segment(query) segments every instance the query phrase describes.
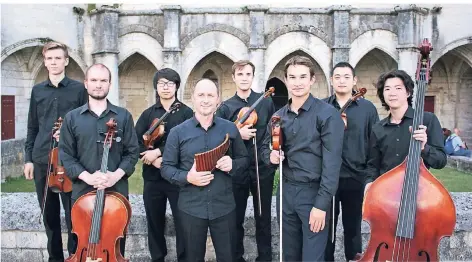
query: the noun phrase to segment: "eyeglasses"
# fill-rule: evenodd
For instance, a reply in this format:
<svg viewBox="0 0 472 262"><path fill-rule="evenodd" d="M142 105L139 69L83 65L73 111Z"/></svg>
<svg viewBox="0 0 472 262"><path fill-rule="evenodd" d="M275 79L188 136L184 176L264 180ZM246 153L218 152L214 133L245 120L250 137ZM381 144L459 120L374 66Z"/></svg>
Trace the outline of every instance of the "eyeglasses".
<svg viewBox="0 0 472 262"><path fill-rule="evenodd" d="M173 82L169 81L170 82L159 82L156 84L160 87L163 87L167 85L167 86L171 88L176 86L177 85Z"/></svg>

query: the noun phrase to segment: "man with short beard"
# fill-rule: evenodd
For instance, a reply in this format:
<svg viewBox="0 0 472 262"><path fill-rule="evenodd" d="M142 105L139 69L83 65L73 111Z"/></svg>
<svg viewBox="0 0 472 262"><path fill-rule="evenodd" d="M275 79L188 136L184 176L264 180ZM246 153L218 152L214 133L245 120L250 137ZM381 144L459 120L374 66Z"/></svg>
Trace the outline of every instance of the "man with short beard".
<svg viewBox="0 0 472 262"><path fill-rule="evenodd" d="M51 147L52 129L59 116L63 118L66 113L85 104L88 96L83 84L66 76L65 68L69 63L68 49L65 45L55 42L49 42L44 47L42 53L45 67L48 71L48 80L33 86L31 95L27 127L27 136L25 144L25 157L24 176L29 180L34 179L38 201L44 212L43 220L46 232L49 261L64 261L60 212L61 201L64 209L68 235L67 248L70 255L74 252L74 239L71 233L71 193L54 193L49 187L45 193L48 171L48 158ZM57 131L54 137L58 138Z"/></svg>
<svg viewBox="0 0 472 262"><path fill-rule="evenodd" d="M165 227L167 200L169 200L173 216L176 234L176 248L178 261L184 261L184 246L177 205L179 193L179 188L161 177L161 172L162 154L164 150L168 134L172 128L178 125L193 116L193 111L186 105L179 101L176 97L177 92L181 82L179 74L171 68L164 68L155 73L153 81L153 86L156 90L156 103L144 111L139 118L135 127L140 147L141 159L143 163L142 174L144 181L143 197L148 227L148 244L151 257L153 262L163 261L167 253L167 249L165 237ZM164 135L153 143L152 148L147 148L144 144L143 135L149 130L155 119L160 119L165 113L170 112L164 121ZM175 111L168 112L172 107L178 106L180 103L180 107Z"/></svg>
<svg viewBox="0 0 472 262"><path fill-rule="evenodd" d="M72 204L81 196L94 190L101 189L117 192L127 198L129 189L128 178L133 174L139 155L139 147L132 116L130 112L124 108L113 105L106 99L112 82L110 70L104 64L95 64L87 69L84 82L89 96L89 102L82 106L67 113L64 119L60 134L59 155L68 176L73 183L72 198ZM117 123L115 137L109 152L107 173L100 172L103 152L103 144L108 128L106 124L113 117ZM121 254L124 255L125 239L121 239L120 244Z"/></svg>

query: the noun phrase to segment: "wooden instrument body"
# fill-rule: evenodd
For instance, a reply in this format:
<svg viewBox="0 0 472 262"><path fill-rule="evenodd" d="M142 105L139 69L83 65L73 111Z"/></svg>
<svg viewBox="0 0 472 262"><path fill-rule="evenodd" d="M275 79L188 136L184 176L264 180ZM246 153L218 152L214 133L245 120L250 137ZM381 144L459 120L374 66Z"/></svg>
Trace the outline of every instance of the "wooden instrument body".
<svg viewBox="0 0 472 262"><path fill-rule="evenodd" d="M130 260L123 257L120 250L120 240L127 231L131 216L131 206L128 200L122 195L116 192L106 192L102 220L102 224L100 232L100 242L95 246L97 257L87 258L87 254L89 243L89 233L92 226L92 219L96 197L96 191L92 191L78 198L72 209L71 216L73 227L73 231L77 236L77 246L76 253L64 261L69 262L87 262L91 261L114 262L127 262Z"/></svg>
<svg viewBox="0 0 472 262"><path fill-rule="evenodd" d="M242 127L251 125L253 128L257 122L258 118L257 114L255 110L251 111L251 112L248 118L242 123L240 121L246 113L250 110L251 110L251 107L244 107L239 111L238 116L234 123L235 123L238 129L241 129Z"/></svg>
<svg viewBox="0 0 472 262"><path fill-rule="evenodd" d="M452 234L455 226L456 216L454 203L449 193L444 187L429 171L422 160L420 161L417 200L416 218L414 226L414 239L398 238L395 244L395 237L402 192L402 188L395 185L403 185L407 163L406 158L400 165L382 175L372 183L366 194L363 206L363 218L371 225L371 236L366 250L360 261L438 261L438 255L437 248L441 239Z"/></svg>
<svg viewBox="0 0 472 262"><path fill-rule="evenodd" d="M58 148L56 147L50 151L50 168L48 178L48 186L52 191L56 193L63 192L67 193L72 191L72 183L70 179L66 175L65 170L63 166L59 165L58 156Z"/></svg>
<svg viewBox="0 0 472 262"><path fill-rule="evenodd" d="M281 146L283 143L282 131L281 124L281 120L280 116L276 115L275 115L271 117L272 130L271 135L272 137L271 150L281 150Z"/></svg>
<svg viewBox="0 0 472 262"><path fill-rule="evenodd" d="M154 143L160 139L164 135L165 131L165 127L163 122L161 120L161 123L149 134L145 133L143 136L144 143L145 147L149 149L153 149L154 147ZM156 125L159 121L159 118L155 118L152 123L151 126L152 126Z"/></svg>

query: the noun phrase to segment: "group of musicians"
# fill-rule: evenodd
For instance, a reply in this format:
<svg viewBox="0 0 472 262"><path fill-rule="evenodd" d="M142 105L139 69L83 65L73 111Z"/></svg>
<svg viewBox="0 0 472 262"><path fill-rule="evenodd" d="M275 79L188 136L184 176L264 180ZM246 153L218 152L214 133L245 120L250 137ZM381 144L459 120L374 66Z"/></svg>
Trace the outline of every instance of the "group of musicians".
<svg viewBox="0 0 472 262"><path fill-rule="evenodd" d="M250 61L240 60L232 66L232 78L237 88L233 97L222 102L220 85L208 79L200 79L191 89L192 109L176 98L181 82L179 74L171 68L160 69L153 77L153 88L156 92L156 102L142 113L135 124L129 110L112 104L107 97L112 82L110 70L104 64L94 64L86 70L84 84L66 77L65 68L69 62L67 47L61 43L51 42L45 45L42 53L49 76L48 80L33 87L28 118L24 173L27 179L34 179L39 202L41 207L47 182L49 141L58 140L59 155L67 176L73 183L72 193L55 193L48 190L43 219L48 241L49 261L63 261L60 215L60 197L63 204L68 232L68 253L75 254L77 247L77 236L72 233L71 211L79 198L92 191L103 189L119 193L128 199L128 177L134 173L137 160L142 159L144 184L143 196L148 228L148 244L152 261L163 261L168 253L165 236L166 205L170 201L176 232L176 249L178 261L204 261L208 227L218 261L244 261L244 221L249 194L253 195L254 213L256 224L257 261L272 261L271 206L275 172L282 160L281 181L283 188L277 207L281 204L282 244L282 261L334 261L336 227L341 207L343 219L345 260L357 260L362 252L361 226L363 198L373 181L402 162L408 154L410 134L421 143L421 155L427 167L439 169L446 165L441 126L436 115L425 112L423 124L418 130L412 130L414 82L405 71L395 70L381 75L377 82L377 96L390 114L381 122L374 104L362 97L352 102L357 80L354 68L347 62L335 64L329 78L335 94L325 99L318 99L309 92L316 79L314 65L308 57L294 56L287 61L284 68L285 83L291 97L286 105L276 111L271 98L251 90L256 68ZM198 171L194 155L215 149L223 143L227 134L230 142L228 150L218 157L214 170ZM112 117L117 123L114 141L109 151L106 172L101 167L107 123ZM166 113L163 136L150 145L144 140L151 126ZM274 114L280 117L283 138L280 150L273 150L271 118ZM236 125L242 109L248 106L257 114L257 123L249 125ZM60 116L64 119L61 129L51 134L51 128ZM120 252L124 255L125 240L120 240Z"/></svg>

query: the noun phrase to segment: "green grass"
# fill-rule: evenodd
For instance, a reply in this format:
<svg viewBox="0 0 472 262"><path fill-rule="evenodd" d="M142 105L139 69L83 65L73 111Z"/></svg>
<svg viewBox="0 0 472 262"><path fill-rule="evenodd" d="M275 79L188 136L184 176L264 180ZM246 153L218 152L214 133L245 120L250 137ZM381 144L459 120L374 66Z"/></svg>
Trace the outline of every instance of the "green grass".
<svg viewBox="0 0 472 262"><path fill-rule="evenodd" d="M437 177L450 192L472 192L472 174L469 174L447 167L440 170L431 169L432 174ZM34 181L26 180L23 176L18 178L7 178L5 183L1 184L1 192L35 192ZM129 181L130 193L137 194L142 194L143 190L143 182L141 172L142 167L141 162L138 162L135 173L130 177ZM274 183L273 194L275 194L279 179L279 174L277 170Z"/></svg>

